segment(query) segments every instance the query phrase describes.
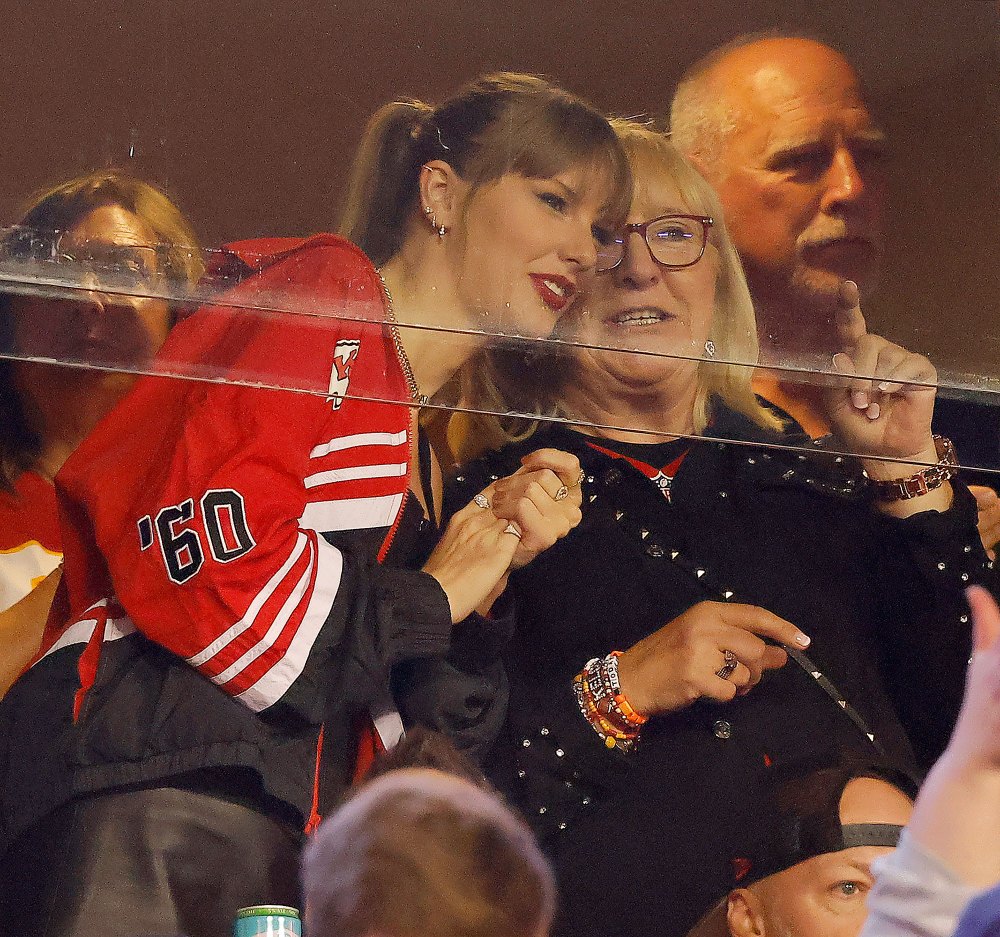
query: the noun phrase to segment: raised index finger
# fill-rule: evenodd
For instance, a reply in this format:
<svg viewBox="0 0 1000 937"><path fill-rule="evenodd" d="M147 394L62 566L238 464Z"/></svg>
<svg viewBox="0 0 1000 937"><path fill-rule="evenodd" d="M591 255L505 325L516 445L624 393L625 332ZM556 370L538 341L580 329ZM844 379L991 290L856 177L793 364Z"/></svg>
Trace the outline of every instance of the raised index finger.
<svg viewBox="0 0 1000 937"><path fill-rule="evenodd" d="M851 349L867 332L866 323L860 307L860 296L857 284L847 279L841 285L838 301L838 307L835 317L835 323L841 347L845 349Z"/></svg>

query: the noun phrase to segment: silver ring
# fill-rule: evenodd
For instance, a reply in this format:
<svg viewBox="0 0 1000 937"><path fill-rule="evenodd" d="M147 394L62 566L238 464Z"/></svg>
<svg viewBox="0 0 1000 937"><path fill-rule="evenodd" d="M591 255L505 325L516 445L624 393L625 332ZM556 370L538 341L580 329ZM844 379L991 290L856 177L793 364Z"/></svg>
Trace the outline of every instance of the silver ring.
<svg viewBox="0 0 1000 937"><path fill-rule="evenodd" d="M514 523L508 523L508 525L504 528L503 533L507 534L511 534L515 536L520 540L522 535L520 530L518 528Z"/></svg>
<svg viewBox="0 0 1000 937"><path fill-rule="evenodd" d="M725 663L720 669L716 671L716 676L726 681L737 668L739 661L735 654L730 649L723 649Z"/></svg>
<svg viewBox="0 0 1000 937"><path fill-rule="evenodd" d="M569 493L569 489L563 484L557 491L553 497L556 502L560 501L566 498Z"/></svg>
<svg viewBox="0 0 1000 937"><path fill-rule="evenodd" d="M586 478L586 472L581 469L577 478L572 487L577 487L581 485Z"/></svg>
<svg viewBox="0 0 1000 937"><path fill-rule="evenodd" d="M490 501L486 495L482 493L477 493L472 500L479 508L488 509L491 507Z"/></svg>

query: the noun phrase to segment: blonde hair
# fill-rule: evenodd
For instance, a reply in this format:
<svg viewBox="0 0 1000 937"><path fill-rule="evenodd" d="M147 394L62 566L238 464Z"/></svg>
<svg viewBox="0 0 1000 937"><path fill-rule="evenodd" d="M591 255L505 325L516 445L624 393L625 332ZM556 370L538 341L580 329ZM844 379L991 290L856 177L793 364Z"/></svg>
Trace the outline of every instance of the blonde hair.
<svg viewBox="0 0 1000 937"><path fill-rule="evenodd" d="M505 72L482 76L436 108L417 100L401 100L384 105L370 118L355 157L339 232L363 249L376 266L382 266L400 250L417 203L420 167L432 159L444 160L474 189L512 172L535 178L549 178L571 166L586 165L598 171L608 184L608 200L603 213L609 223L618 224L627 213L631 187L628 162L607 120L585 101L537 76Z"/></svg>
<svg viewBox="0 0 1000 937"><path fill-rule="evenodd" d="M779 429L784 425L771 410L761 405L750 387L759 352L756 317L742 265L723 218L722 206L713 188L663 133L630 120L614 120L613 125L629 157L633 169L637 194L641 192L643 178L658 174L666 175L678 189L682 200L689 211L713 217L712 242L720 256L714 314L708 338L714 343L716 361L707 359L699 361L694 416L695 432L702 433L710 422L713 398L764 428Z"/></svg>
<svg viewBox="0 0 1000 937"><path fill-rule="evenodd" d="M374 933L395 937L537 937L548 932L556 909L553 873L528 828L495 795L463 779L434 769L397 769L366 784L324 822L307 845L301 867L307 913L306 924L312 937L365 937Z"/></svg>
<svg viewBox="0 0 1000 937"><path fill-rule="evenodd" d="M714 400L742 414L762 428L781 429L784 423L757 399L750 385L759 351L755 313L740 260L727 230L718 196L707 182L662 132L630 120L612 119L612 125L629 158L637 197L643 192L643 179L659 173L675 183L688 210L713 217L712 239L720 259L716 289L715 310L709 336L715 347L715 359L699 361L693 419L695 431L702 434L711 420ZM491 413L461 419L461 433L452 433L452 443L460 462L483 450L483 445L496 446L528 437L543 417L570 417L560 409L560 390L572 377L572 352L546 343L542 347L511 342L505 347L485 349L468 362L462 369L462 400L468 405ZM511 410L521 416L498 416Z"/></svg>

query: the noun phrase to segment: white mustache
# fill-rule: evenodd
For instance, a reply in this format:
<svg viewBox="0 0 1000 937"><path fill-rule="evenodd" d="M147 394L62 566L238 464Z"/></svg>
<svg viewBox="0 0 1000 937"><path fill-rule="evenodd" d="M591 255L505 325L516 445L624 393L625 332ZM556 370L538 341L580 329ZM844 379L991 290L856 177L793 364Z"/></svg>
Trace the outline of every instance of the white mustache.
<svg viewBox="0 0 1000 937"><path fill-rule="evenodd" d="M877 245L877 236L870 231L850 229L846 224L827 228L820 231L809 230L798 237L797 246L801 249L824 247L832 243L847 240L864 240Z"/></svg>

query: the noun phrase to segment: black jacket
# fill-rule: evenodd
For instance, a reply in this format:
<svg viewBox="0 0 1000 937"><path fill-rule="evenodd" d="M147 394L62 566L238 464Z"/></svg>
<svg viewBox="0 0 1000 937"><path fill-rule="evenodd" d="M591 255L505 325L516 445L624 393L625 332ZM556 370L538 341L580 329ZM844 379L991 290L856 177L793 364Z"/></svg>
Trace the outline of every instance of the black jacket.
<svg viewBox="0 0 1000 937"><path fill-rule="evenodd" d="M977 535L974 500L958 482L953 509L897 521L872 509L858 465L851 460L703 441L694 443L674 480L669 506L656 486L625 461L598 453L581 434L557 426L465 468L452 493L453 504L465 503L494 477L512 472L526 452L545 446L576 453L585 469L583 524L514 577L518 630L507 654L511 701L505 731L492 759L492 776L528 816L555 860L562 888L561 933L580 935L615 932L633 935L684 933L711 897L698 889L710 866L730 865L733 832L754 810L746 794L751 781L772 766L808 755L838 760L845 751L874 756L874 746L814 676L791 660L746 696L726 705L703 703L650 721L634 754L609 753L581 715L571 692L571 680L589 658L625 649L702 600L729 600L759 605L795 623L813 638L807 655L858 712L886 757L903 768L926 768L944 748L960 702L971 635L962 590L967 584L994 577ZM755 442L787 442L724 410L714 424L720 437Z"/></svg>

